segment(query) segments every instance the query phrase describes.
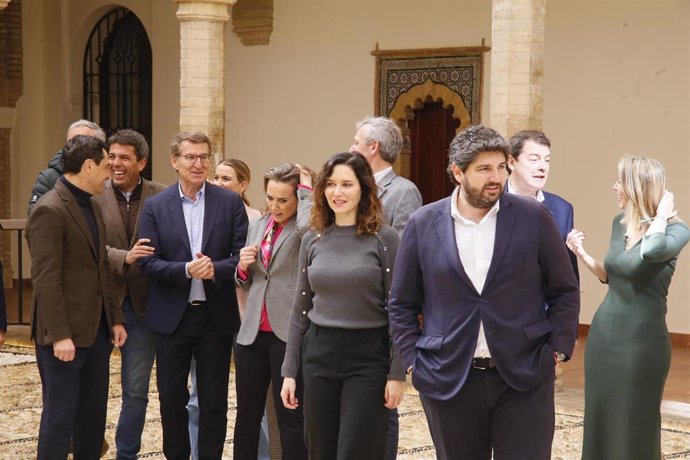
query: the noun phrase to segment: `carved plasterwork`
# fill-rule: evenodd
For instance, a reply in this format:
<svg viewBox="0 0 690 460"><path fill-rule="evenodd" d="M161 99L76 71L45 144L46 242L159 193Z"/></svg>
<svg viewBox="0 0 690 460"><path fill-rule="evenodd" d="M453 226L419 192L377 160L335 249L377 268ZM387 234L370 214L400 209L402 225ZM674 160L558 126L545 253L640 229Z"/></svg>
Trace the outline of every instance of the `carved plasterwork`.
<svg viewBox="0 0 690 460"><path fill-rule="evenodd" d="M377 49L371 53L376 57L376 78L375 111L377 115L391 117L402 130L404 141L403 149L394 167L398 174L409 177L410 149L410 132L407 121L414 118L414 110L422 107L426 101L442 101L444 108L453 107L453 117L460 121L457 131L481 122L481 111L482 77L484 53L491 50L483 44L478 47L382 51Z"/></svg>
<svg viewBox="0 0 690 460"><path fill-rule="evenodd" d="M446 86L427 80L422 84L414 86L398 97L393 107L388 116L399 125L414 117L414 110L421 108L425 102L429 100L442 102L445 108L454 108L453 117L459 119L460 123L456 131L458 132L471 124L471 117L460 95Z"/></svg>

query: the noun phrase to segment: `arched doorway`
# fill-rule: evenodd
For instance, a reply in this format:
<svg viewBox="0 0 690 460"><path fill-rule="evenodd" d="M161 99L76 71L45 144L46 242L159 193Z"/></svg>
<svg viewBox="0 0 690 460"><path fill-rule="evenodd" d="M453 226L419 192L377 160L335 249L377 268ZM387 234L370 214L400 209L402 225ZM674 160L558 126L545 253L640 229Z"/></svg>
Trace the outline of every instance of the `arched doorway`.
<svg viewBox="0 0 690 460"><path fill-rule="evenodd" d="M416 184L422 195L424 204L433 202L450 195L454 187L446 173L448 148L451 141L458 132L472 124L471 116L460 95L447 86L428 81L412 87L398 98L389 115L401 128L406 143L401 158L408 164L401 164L401 171Z"/></svg>
<svg viewBox="0 0 690 460"><path fill-rule="evenodd" d="M83 78L83 117L99 124L109 135L118 130L127 128L136 130L143 135L151 147L152 121L152 55L150 43L144 26L133 12L125 8L116 8L103 16L94 27L87 42L84 55ZM144 177L151 179L152 161L153 155L149 155L149 160L143 173Z"/></svg>
<svg viewBox="0 0 690 460"><path fill-rule="evenodd" d="M445 172L447 167L448 159L447 155L448 147L460 125L460 121L453 117L454 107L445 108L442 101L428 100L414 108L414 118L408 121L408 126L410 134L410 179L416 184L422 195L424 204L433 202L446 197L452 193L454 186Z"/></svg>

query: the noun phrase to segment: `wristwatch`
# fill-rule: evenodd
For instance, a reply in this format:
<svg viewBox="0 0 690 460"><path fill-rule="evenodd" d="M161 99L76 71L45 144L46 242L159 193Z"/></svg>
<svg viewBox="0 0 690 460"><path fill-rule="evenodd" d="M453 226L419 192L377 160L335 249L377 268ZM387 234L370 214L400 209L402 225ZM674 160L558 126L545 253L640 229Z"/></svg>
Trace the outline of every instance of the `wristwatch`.
<svg viewBox="0 0 690 460"><path fill-rule="evenodd" d="M570 358L569 356L562 352L558 350L554 350L553 354L554 354L555 359L559 362L567 362Z"/></svg>

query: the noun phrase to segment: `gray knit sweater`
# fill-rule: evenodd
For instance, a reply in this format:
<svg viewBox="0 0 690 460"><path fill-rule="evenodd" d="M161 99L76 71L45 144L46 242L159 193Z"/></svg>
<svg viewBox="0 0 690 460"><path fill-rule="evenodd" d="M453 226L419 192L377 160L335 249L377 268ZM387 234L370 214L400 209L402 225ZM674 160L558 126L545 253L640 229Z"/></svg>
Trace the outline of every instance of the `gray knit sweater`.
<svg viewBox="0 0 690 460"><path fill-rule="evenodd" d="M300 248L299 275L295 299L289 323L287 347L282 369L283 377L295 377L299 368L301 347L304 333L312 322L318 326L351 329L370 329L388 326L387 298L390 288L393 266L399 243L399 235L391 226L385 226L375 235L356 235L356 226L335 226L321 233L309 232L304 235ZM405 381L405 373L400 364L396 353L392 352L389 379Z"/></svg>

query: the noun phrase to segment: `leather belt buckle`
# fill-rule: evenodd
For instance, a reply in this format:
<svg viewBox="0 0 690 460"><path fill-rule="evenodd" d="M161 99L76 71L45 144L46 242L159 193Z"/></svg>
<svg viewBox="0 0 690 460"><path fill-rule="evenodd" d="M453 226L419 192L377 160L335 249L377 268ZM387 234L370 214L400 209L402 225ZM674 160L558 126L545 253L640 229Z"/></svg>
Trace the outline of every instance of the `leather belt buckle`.
<svg viewBox="0 0 690 460"><path fill-rule="evenodd" d="M472 368L479 370L487 370L496 367L495 363L492 358L488 357L475 357L472 361Z"/></svg>

